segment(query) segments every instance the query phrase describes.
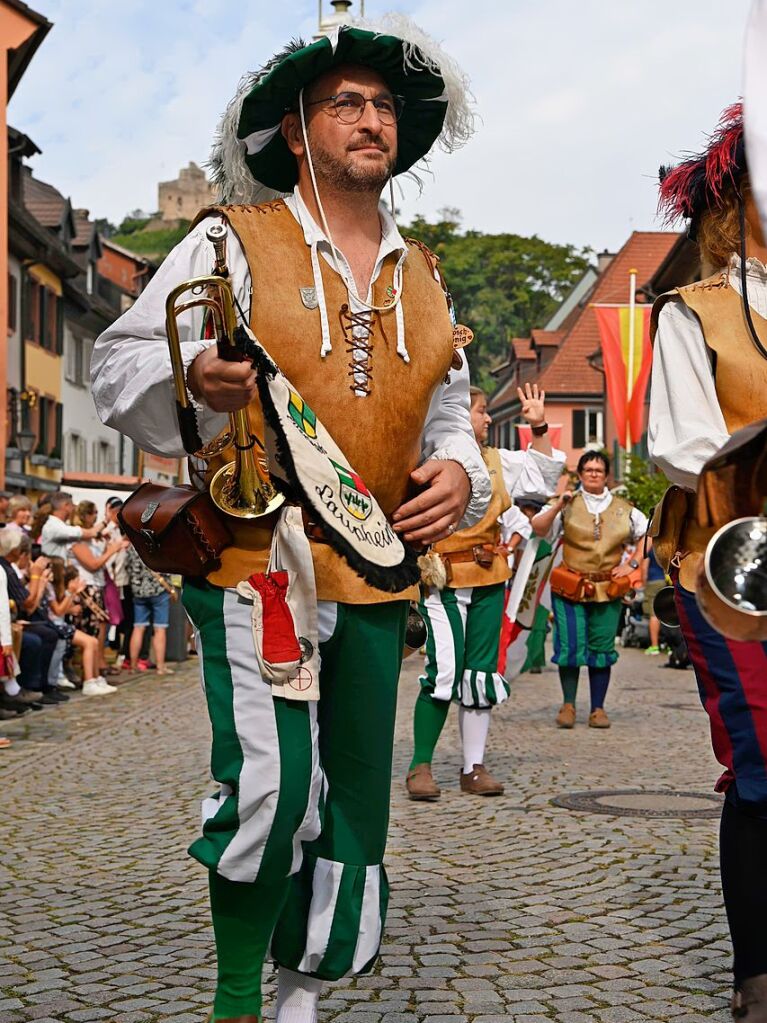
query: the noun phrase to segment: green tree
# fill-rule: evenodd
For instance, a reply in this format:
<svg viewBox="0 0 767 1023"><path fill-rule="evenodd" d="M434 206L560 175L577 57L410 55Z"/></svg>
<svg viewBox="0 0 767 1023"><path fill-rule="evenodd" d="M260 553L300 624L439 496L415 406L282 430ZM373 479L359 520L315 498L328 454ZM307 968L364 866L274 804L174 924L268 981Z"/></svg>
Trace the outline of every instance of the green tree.
<svg viewBox="0 0 767 1023"><path fill-rule="evenodd" d="M440 257L442 271L454 300L457 318L475 331L475 339L466 351L473 378L481 386L492 387L491 368L506 358L510 339L517 336L528 336L533 328L542 326L588 267L591 251L570 245L548 243L536 236L528 237L507 233L490 235L475 231L461 231L461 213L452 207L441 210L436 224L418 216L402 233L422 241Z"/></svg>
<svg viewBox="0 0 767 1023"><path fill-rule="evenodd" d="M650 462L633 453L627 459L622 483L625 488L625 497L648 516L670 484L662 472L653 468Z"/></svg>

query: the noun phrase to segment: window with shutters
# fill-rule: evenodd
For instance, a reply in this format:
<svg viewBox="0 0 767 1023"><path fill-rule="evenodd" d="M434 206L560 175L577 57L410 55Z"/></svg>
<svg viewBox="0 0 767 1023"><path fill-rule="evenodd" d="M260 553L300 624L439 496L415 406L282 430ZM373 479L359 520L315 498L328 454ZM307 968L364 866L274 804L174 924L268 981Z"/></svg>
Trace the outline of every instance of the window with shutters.
<svg viewBox="0 0 767 1023"><path fill-rule="evenodd" d="M601 408L589 408L572 411L572 445L574 449L584 448L588 446L595 447L602 447L604 443L603 420L603 413Z"/></svg>
<svg viewBox="0 0 767 1023"><path fill-rule="evenodd" d="M86 444L82 436L71 431L67 436L66 441L64 463L64 467L67 472L86 472L86 467L87 455Z"/></svg>
<svg viewBox="0 0 767 1023"><path fill-rule="evenodd" d="M18 280L16 276L9 272L8 275L8 327L10 332L15 332L18 325Z"/></svg>
<svg viewBox="0 0 767 1023"><path fill-rule="evenodd" d="M65 373L67 381L77 386L86 386L88 374L87 366L88 362L89 346L85 340L75 335L68 335L66 345L66 366Z"/></svg>

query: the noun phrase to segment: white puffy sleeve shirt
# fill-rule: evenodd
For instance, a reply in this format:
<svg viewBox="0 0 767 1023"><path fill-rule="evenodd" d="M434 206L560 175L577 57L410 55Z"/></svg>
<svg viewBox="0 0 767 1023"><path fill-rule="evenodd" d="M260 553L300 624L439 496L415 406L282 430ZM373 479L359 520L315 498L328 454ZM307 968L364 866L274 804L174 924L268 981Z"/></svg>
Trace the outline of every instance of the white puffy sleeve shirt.
<svg viewBox="0 0 767 1023"><path fill-rule="evenodd" d="M661 310L654 344L648 434L649 456L672 482L691 491L696 490L698 477L704 465L728 440L729 435L717 397L711 360L698 317L677 297L668 301ZM750 258L747 262L747 287L750 306L761 316L767 315L767 269L757 260ZM741 294L740 259L733 255L730 268L730 284Z"/></svg>

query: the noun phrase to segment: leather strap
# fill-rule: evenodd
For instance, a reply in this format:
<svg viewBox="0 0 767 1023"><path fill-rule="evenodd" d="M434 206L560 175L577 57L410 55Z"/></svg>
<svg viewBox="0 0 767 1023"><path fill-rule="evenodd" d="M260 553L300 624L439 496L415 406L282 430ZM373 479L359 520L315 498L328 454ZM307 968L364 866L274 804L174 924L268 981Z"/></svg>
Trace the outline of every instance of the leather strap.
<svg viewBox="0 0 767 1023"><path fill-rule="evenodd" d="M475 547L466 550L449 552L450 553L441 553L440 556L446 561L452 564L475 562ZM495 554L499 553L494 545L488 544L476 545L483 550Z"/></svg>

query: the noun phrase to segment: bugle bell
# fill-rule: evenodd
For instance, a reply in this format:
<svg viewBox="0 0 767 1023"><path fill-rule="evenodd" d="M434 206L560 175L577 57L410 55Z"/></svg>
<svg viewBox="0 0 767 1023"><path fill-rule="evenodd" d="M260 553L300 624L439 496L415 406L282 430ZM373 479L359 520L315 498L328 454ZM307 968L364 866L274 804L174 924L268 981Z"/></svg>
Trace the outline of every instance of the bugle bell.
<svg viewBox="0 0 767 1023"><path fill-rule="evenodd" d="M166 325L180 422L189 424L190 403L187 392L181 349L178 319L184 312L194 308L204 308L211 319L213 335L218 341L220 357L225 358L228 349L237 350L237 309L226 263L226 244L227 230L224 225L216 224L205 233L214 248L214 268L211 274L181 282L171 291L166 300ZM252 432L247 408L230 413L231 441L235 449L235 458L217 471L210 483L210 496L218 508L227 515L247 519L265 516L276 510L286 499L272 484L263 447ZM189 292L192 297L184 299Z"/></svg>
<svg viewBox="0 0 767 1023"><path fill-rule="evenodd" d="M678 629L681 627L676 604L674 587L670 585L666 585L660 589L653 599L652 610L654 615L661 623L665 627L671 629Z"/></svg>
<svg viewBox="0 0 767 1023"><path fill-rule="evenodd" d="M722 526L710 540L700 569L696 591L696 598L701 611L710 625L728 638L741 641L767 641L767 516L751 516L736 519Z"/></svg>

